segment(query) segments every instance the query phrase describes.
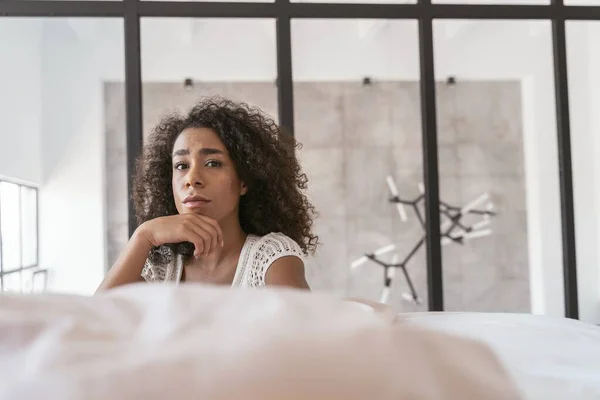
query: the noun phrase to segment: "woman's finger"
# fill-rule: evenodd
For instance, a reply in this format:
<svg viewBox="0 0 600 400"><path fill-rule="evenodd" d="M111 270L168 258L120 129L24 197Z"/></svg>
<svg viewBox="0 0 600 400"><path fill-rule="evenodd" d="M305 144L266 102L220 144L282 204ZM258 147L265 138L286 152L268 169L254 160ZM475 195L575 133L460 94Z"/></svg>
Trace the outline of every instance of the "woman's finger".
<svg viewBox="0 0 600 400"><path fill-rule="evenodd" d="M201 225L201 228L207 231L211 236L211 246L210 251L214 251L220 244L221 242L219 238L219 233L217 229L211 224L207 222L203 222Z"/></svg>
<svg viewBox="0 0 600 400"><path fill-rule="evenodd" d="M184 241L191 242L194 246L194 257L197 257L204 253L205 247L204 238L199 234L195 232L195 226L188 221L184 221L180 226L181 231L179 235L179 241Z"/></svg>
<svg viewBox="0 0 600 400"><path fill-rule="evenodd" d="M213 242L217 241L212 237L215 236L203 227L196 224L192 222L187 222L186 226L190 234L198 238L202 241L202 248L197 255L197 256L201 255L205 255L212 251L214 246Z"/></svg>
<svg viewBox="0 0 600 400"><path fill-rule="evenodd" d="M196 218L195 219L199 225L206 229L208 225L214 229L210 231L214 233L216 241L215 248L217 244L222 247L224 244L224 240L222 231L220 226L218 222L212 218L200 215L194 214Z"/></svg>

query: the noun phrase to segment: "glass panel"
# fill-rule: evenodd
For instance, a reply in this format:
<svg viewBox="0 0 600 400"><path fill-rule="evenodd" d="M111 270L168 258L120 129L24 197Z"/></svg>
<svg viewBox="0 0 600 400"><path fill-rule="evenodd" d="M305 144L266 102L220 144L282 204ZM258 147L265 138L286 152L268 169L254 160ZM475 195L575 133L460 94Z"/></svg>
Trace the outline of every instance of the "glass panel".
<svg viewBox="0 0 600 400"><path fill-rule="evenodd" d="M16 293L23 293L22 282L22 272L15 272L17 273L12 273L3 276L3 292Z"/></svg>
<svg viewBox="0 0 600 400"><path fill-rule="evenodd" d="M231 100L244 102L261 109L276 121L278 114L278 100L276 83L277 71L275 37L275 23L273 19L165 18L141 18L141 40L143 99L143 132L145 140L165 115L174 113L183 114L201 99L217 95ZM114 261L127 242L127 205L125 197L121 196L113 200L109 199L109 226L110 262ZM118 140L111 140L108 157L113 159L118 172L126 168L126 157L116 159L113 154L125 154L126 148L125 140L121 134ZM109 174L109 186L126 194L126 180L116 179ZM231 32L244 32L244 35L232 35Z"/></svg>
<svg viewBox="0 0 600 400"><path fill-rule="evenodd" d="M219 2L229 2L238 3L236 2L243 3L251 2L254 3L272 3L275 1L273 0L221 0L166 0L164 1L181 2L179 1L186 2L190 1L195 2L214 2L212 1ZM151 0L139 0L142 1L153 1Z"/></svg>
<svg viewBox="0 0 600 400"><path fill-rule="evenodd" d="M291 2L308 3L335 3L350 4L354 3L363 4L367 3L370 4L413 4L417 2L416 0L291 0ZM370 29L366 27L363 29L363 33L365 33Z"/></svg>
<svg viewBox="0 0 600 400"><path fill-rule="evenodd" d="M19 268L21 264L21 249L20 200L19 185L7 182L0 182L0 233L2 241L2 269L3 271Z"/></svg>
<svg viewBox="0 0 600 400"><path fill-rule="evenodd" d="M32 273L31 278L31 292L36 293L41 293L45 292L47 288L48 272L47 270L41 269L42 270L37 270Z"/></svg>
<svg viewBox="0 0 600 400"><path fill-rule="evenodd" d="M88 294L93 293L103 278L106 267L106 140L114 126L108 124L115 114L124 114L124 93L113 96L110 102L106 99L106 86L124 80L123 22L116 18L0 18L0 51L3 60L0 64L0 116L5 128L0 133L0 176L39 187L39 244L35 239L35 199L32 193L23 192L23 215L18 209L13 215L23 223L23 263L32 263L39 247L39 265L48 269L49 289L53 291Z"/></svg>
<svg viewBox="0 0 600 400"><path fill-rule="evenodd" d="M564 0L564 4L567 5L586 6L595 6L600 5L600 0Z"/></svg>
<svg viewBox="0 0 600 400"><path fill-rule="evenodd" d="M184 113L201 98L216 95L243 102L259 107L276 120L278 114L276 81L277 73L275 35L275 21L271 19L237 19L143 18L141 22L144 136L145 138L167 112ZM229 35L234 31L245 32L240 36Z"/></svg>
<svg viewBox="0 0 600 400"><path fill-rule="evenodd" d="M22 266L31 266L37 264L37 254L38 250L37 239L37 230L38 226L37 221L37 190L33 188L22 186L21 189L21 213L22 235Z"/></svg>
<svg viewBox="0 0 600 400"><path fill-rule="evenodd" d="M442 231L448 233L443 250L445 304L447 311L526 312L559 316L564 315L561 224L551 36L550 23L537 21L434 21L437 92L441 199L456 208L450 208L442 221Z"/></svg>
<svg viewBox="0 0 600 400"><path fill-rule="evenodd" d="M45 278L44 271L33 269L26 269L21 271L10 273L3 276L3 281L2 292L24 294L37 293L41 293L45 291Z"/></svg>
<svg viewBox="0 0 600 400"><path fill-rule="evenodd" d="M66 0L69 1L96 1L94 0ZM123 1L121 0L105 0L108 1ZM49 1L55 1L53 0L46 0ZM25 1L29 1L27 0L22 0ZM61 0L57 0L59 1Z"/></svg>
<svg viewBox="0 0 600 400"><path fill-rule="evenodd" d="M402 209L405 220L401 219L395 204L390 200L393 196L388 182L402 201L414 200L418 208L422 206L421 196L423 171L422 164L417 26L415 21L359 20L295 20L292 26L295 133L303 147L297 154L308 177L308 195L319 214L315 222L315 229L322 244L307 264L307 275L313 290L386 302L399 310L427 310L426 263L425 246L421 245L413 255L409 255L423 237L424 232L414 208L405 204ZM372 253L385 263L404 264L410 280L406 279L400 267L387 269L394 272L389 294L384 289L386 282L386 268L363 257ZM419 304L415 304L410 284L414 285ZM363 36L364 26L371 26L371 36Z"/></svg>
<svg viewBox="0 0 600 400"><path fill-rule="evenodd" d="M600 117L597 111L600 104L600 51L597 44L597 39L600 34L600 22L568 21L566 26L569 97L570 104L571 142L575 212L578 293L579 299L579 316L581 320L595 324L600 324L600 254L598 244L600 237L599 225L600 221L600 165L597 160L600 149Z"/></svg>
<svg viewBox="0 0 600 400"><path fill-rule="evenodd" d="M550 0L432 0L432 3L445 4L496 4L519 5L541 5L550 4ZM458 25L453 28L456 29L461 29ZM586 1L582 0L580 1Z"/></svg>

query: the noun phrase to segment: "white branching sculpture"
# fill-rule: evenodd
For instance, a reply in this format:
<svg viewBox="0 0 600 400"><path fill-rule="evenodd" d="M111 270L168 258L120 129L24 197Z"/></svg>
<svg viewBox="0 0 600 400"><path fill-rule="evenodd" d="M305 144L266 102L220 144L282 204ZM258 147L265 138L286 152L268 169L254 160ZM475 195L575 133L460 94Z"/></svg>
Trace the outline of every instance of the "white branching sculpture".
<svg viewBox="0 0 600 400"><path fill-rule="evenodd" d="M393 244L387 245L364 255L351 264L352 270L369 261L376 263L384 268L384 285L381 293L380 302L387 303L390 295L392 282L398 267L402 272L411 293L402 293L403 299L418 304L422 302L407 271L407 265L410 260L425 243L426 235L425 221L418 205L425 199L423 183L418 184L420 195L412 200L405 200L399 197L396 185L392 177L388 176L386 181L391 194L390 202L395 204L400 218L404 223L408 220L405 207L412 207L423 230L423 235L400 263L400 257L395 251L397 247ZM489 193L484 193L463 207L454 207L440 200L440 230L441 244L446 245L454 243L463 245L466 241L491 235L492 231L489 227L491 221L490 217L496 215L493 209L493 205L489 200ZM475 215L481 218L478 222L468 225L462 221L468 215ZM394 252L390 263L381 260L382 255ZM477 208L485 203L484 209Z"/></svg>

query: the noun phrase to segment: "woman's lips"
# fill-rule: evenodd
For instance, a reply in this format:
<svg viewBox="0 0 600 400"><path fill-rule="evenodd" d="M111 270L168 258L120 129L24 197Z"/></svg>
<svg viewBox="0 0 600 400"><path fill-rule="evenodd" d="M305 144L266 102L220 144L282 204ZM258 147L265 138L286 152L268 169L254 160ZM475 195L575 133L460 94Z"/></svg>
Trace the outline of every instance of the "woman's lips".
<svg viewBox="0 0 600 400"><path fill-rule="evenodd" d="M208 200L190 200L183 203L184 206L190 208L197 208L205 206L211 202Z"/></svg>
<svg viewBox="0 0 600 400"><path fill-rule="evenodd" d="M206 198L206 197L199 194L192 194L194 195L189 195L183 199L183 204L185 207L193 209L193 208L197 208L202 207L210 203L210 199Z"/></svg>

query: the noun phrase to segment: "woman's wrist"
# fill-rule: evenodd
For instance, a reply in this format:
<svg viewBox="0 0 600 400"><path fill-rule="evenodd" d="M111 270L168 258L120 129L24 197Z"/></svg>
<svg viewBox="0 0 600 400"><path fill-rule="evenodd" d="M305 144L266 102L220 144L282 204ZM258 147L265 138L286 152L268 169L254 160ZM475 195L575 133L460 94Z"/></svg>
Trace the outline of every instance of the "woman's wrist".
<svg viewBox="0 0 600 400"><path fill-rule="evenodd" d="M148 232L146 223L143 223L137 227L132 236L130 241L137 247L140 246L144 247L144 250L150 251L154 246L151 241L149 232Z"/></svg>

